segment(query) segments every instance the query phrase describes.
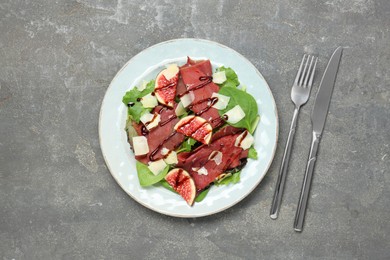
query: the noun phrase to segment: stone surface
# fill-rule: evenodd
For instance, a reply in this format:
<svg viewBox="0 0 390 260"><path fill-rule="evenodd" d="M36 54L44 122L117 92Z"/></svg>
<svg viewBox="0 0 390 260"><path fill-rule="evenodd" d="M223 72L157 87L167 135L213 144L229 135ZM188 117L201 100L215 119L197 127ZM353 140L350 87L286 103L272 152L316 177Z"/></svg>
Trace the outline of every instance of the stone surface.
<svg viewBox="0 0 390 260"><path fill-rule="evenodd" d="M390 2L386 0L339 0L317 1L302 0L260 1L147 1L101 0L56 1L30 0L20 1L2 0L0 6L0 258L6 259L273 259L388 259L390 255L390 124ZM101 101L112 78L125 62L145 48L162 41L184 37L203 38L219 42L236 50L245 56L262 72L274 94L280 117L280 137L276 156L267 176L255 191L239 204L219 214L197 219L180 219L164 216L146 209L125 194L110 175L100 152L97 125ZM269 210L293 108L290 98L290 89L303 52L319 53L319 68L312 95L317 91L321 75L332 52L339 45L345 48L319 153L304 232L299 234L293 231L292 224L309 149L310 117L314 97L302 108L281 213L277 222L269 219Z"/></svg>

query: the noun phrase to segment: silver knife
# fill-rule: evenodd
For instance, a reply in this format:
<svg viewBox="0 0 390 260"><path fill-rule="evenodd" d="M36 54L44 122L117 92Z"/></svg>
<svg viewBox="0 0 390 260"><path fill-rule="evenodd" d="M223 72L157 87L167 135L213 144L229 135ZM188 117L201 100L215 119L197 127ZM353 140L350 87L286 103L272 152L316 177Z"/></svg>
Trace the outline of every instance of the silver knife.
<svg viewBox="0 0 390 260"><path fill-rule="evenodd" d="M334 52L331 57L326 68L319 87L314 105L313 111L311 116L312 128L312 140L310 152L302 187L297 209L294 224L294 229L299 232L302 231L309 194L318 148L325 123L336 78L343 49L339 46Z"/></svg>

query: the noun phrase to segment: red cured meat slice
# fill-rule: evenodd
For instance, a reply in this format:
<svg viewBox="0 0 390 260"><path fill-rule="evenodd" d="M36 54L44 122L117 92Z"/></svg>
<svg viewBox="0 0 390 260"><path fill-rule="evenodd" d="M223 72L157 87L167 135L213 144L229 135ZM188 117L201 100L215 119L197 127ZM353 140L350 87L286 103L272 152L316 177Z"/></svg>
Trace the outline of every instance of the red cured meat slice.
<svg viewBox="0 0 390 260"><path fill-rule="evenodd" d="M149 153L145 155L140 156L136 156L137 160L143 163L147 163L151 160L157 160L163 158L163 156L161 153L162 148L166 148L170 150L176 149L184 140L184 135L174 131L174 125L180 120L176 117L174 109L169 108L165 107L159 105L153 109L153 113L160 113L161 120L158 126L150 130L145 136L147 138L149 149ZM138 135L142 135L142 123L135 127ZM154 154L151 156L152 152Z"/></svg>
<svg viewBox="0 0 390 260"><path fill-rule="evenodd" d="M213 93L217 93L219 89L218 85L217 85L212 82L210 82L202 87L197 89L197 87L205 83L205 80L212 75L212 68L211 64L209 60L199 61L194 61L188 58L188 62L183 66L180 69L181 80L186 88L186 90L192 90L195 98L192 104L195 104L189 108L196 113L200 113L201 117L209 121L213 128L219 126L222 122L219 115L218 110L212 107L208 109L210 99ZM177 92L179 95L185 92L182 83L179 83L178 90Z"/></svg>
<svg viewBox="0 0 390 260"><path fill-rule="evenodd" d="M223 129L216 133L217 138L214 138L210 145L203 145L191 152L185 153L179 153L178 158L179 162L177 166L182 168L189 172L194 180L196 187L198 191L203 190L221 174L227 170L239 166L241 163L240 159L247 158L248 150L243 151L241 147L234 146L236 138L242 133L243 129L240 129L232 127L224 127ZM216 164L215 160L210 160L210 155L215 151L220 151L222 154L222 160L220 164ZM197 170L203 166L209 174L205 175L199 174Z"/></svg>
<svg viewBox="0 0 390 260"><path fill-rule="evenodd" d="M205 61L203 60L194 60L187 56L187 63L182 66L182 68L183 68L195 65L195 64Z"/></svg>
<svg viewBox="0 0 390 260"><path fill-rule="evenodd" d="M179 78L177 86L177 95L180 96L184 94L187 90L187 89L180 74L179 73Z"/></svg>

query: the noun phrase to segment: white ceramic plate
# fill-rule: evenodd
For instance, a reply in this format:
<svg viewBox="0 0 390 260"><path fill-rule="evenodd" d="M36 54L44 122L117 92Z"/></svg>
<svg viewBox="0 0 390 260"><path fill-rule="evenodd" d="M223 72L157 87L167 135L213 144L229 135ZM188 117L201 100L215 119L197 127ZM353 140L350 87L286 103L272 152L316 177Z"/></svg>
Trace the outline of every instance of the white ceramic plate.
<svg viewBox="0 0 390 260"><path fill-rule="evenodd" d="M104 97L100 111L99 128L100 143L103 155L111 174L125 192L142 205L160 213L177 217L198 217L213 214L224 210L234 205L251 193L264 177L273 159L276 148L278 133L278 122L277 111L273 96L265 80L255 67L245 58L235 51L225 46L211 41L196 39L176 39L155 45L141 52L124 65L112 81ZM170 63L185 64L187 55L194 59L210 59L213 67L222 66L230 67L235 70L242 85L247 86L247 91L255 97L258 105L261 120L254 135L255 139L255 147L258 153L258 160L249 159L241 174L241 181L237 184L225 186L213 187L203 201L195 204L191 207L178 195L161 187L150 187L144 188L139 185L135 164L134 156L129 146L124 128L127 114L127 108L121 101L126 91L145 80L153 79L165 65Z"/></svg>

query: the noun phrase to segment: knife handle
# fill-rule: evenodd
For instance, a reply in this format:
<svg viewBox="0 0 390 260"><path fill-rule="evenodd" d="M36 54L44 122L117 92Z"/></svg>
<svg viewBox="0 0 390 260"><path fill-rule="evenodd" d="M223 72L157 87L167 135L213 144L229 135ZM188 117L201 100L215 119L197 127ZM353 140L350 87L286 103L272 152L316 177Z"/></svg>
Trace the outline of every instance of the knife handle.
<svg viewBox="0 0 390 260"><path fill-rule="evenodd" d="M319 134L313 133L311 147L303 182L297 209L295 217L294 226L295 231L301 232L303 227L305 216L309 195L312 180L317 153L319 142L321 137Z"/></svg>
<svg viewBox="0 0 390 260"><path fill-rule="evenodd" d="M270 214L271 219L277 219L280 207L283 194L287 173L292 147L293 142L296 129L297 121L298 116L300 107L295 107L289 133L287 140L282 162L277 181L276 185L273 199L271 207Z"/></svg>

